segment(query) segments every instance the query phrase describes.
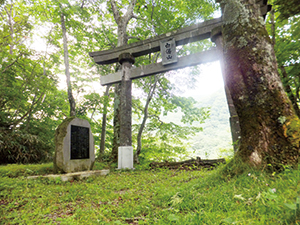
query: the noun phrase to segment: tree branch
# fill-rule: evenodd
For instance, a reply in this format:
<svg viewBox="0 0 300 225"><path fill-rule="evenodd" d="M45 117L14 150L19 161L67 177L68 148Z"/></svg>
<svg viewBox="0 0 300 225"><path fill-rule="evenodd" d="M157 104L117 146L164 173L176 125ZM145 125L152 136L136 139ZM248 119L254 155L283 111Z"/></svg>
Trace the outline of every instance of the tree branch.
<svg viewBox="0 0 300 225"><path fill-rule="evenodd" d="M142 123L141 123L137 137L137 147L135 155L135 160L137 163L139 162L138 157L141 152L142 144L142 134L146 124L146 122L148 118L148 108L152 98L155 91L158 77L156 76L155 75L155 80L153 85L150 87L147 98L144 109L144 115ZM149 83L151 83L151 78L150 81Z"/></svg>
<svg viewBox="0 0 300 225"><path fill-rule="evenodd" d="M4 22L5 19L2 13L0 11L0 15L2 18Z"/></svg>
<svg viewBox="0 0 300 225"><path fill-rule="evenodd" d="M36 102L33 102L29 110L20 118L11 124L12 125L15 127L17 125L30 113L32 112L33 108L34 104L35 106L41 99L43 95L44 97L44 93L42 93Z"/></svg>
<svg viewBox="0 0 300 225"><path fill-rule="evenodd" d="M132 0L130 3L130 4L124 17L124 20L125 24L128 24L131 18L132 20L133 16L133 10L136 4L137 0Z"/></svg>
<svg viewBox="0 0 300 225"><path fill-rule="evenodd" d="M111 5L113 13L115 20L117 23L117 24L121 21L121 17L117 6L115 0L110 0Z"/></svg>
<svg viewBox="0 0 300 225"><path fill-rule="evenodd" d="M82 9L84 6L85 0L83 0L81 6Z"/></svg>
<svg viewBox="0 0 300 225"><path fill-rule="evenodd" d="M146 21L146 19L144 18L139 17L133 14L131 18L135 18L134 19Z"/></svg>
<svg viewBox="0 0 300 225"><path fill-rule="evenodd" d="M160 117L154 114L151 115L148 115L149 119L150 118L154 117L158 119L157 120L161 123L160 126L165 123L160 119Z"/></svg>
<svg viewBox="0 0 300 225"><path fill-rule="evenodd" d="M1 73L3 73L13 65L17 62L20 57L20 56L24 55L21 53L15 60L4 69Z"/></svg>

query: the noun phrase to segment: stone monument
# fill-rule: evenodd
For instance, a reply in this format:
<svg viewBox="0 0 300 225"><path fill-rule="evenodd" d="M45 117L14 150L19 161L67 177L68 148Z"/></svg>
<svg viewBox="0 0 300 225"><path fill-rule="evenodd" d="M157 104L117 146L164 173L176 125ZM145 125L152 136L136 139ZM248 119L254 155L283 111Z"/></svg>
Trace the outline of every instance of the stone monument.
<svg viewBox="0 0 300 225"><path fill-rule="evenodd" d="M85 120L73 117L68 118L61 123L56 130L55 137L55 145L54 168L55 172L70 173L82 171L91 170L94 164L95 160L94 145L94 141L89 122Z"/></svg>

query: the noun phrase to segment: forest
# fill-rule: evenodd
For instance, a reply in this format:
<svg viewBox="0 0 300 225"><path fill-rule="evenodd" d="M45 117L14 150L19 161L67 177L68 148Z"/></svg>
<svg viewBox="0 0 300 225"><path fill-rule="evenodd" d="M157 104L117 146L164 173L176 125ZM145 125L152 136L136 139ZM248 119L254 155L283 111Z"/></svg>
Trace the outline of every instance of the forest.
<svg viewBox="0 0 300 225"><path fill-rule="evenodd" d="M114 125L114 104L117 87L100 87L100 76L116 71L117 65L100 66L94 63L87 54L93 51L110 49L120 45L114 16L109 1L3 1L1 5L1 97L0 125L1 129L1 163L32 163L51 161L55 146L54 141L54 133L57 126L66 118L71 115L86 119L91 123L98 157L105 160L115 160ZM210 117L209 107L199 107L199 97L189 98L180 96L180 87L192 88L192 84L200 73L199 68L195 67L185 74L179 86L171 80L173 72L135 80L133 84L133 145L142 153L138 156L143 160L165 160L184 155L191 144L194 135L201 131L203 122ZM218 4L208 1L197 1L184 4L174 1L167 2L153 1L137 1L127 28L126 39L130 43L141 40L211 18L218 9ZM299 56L297 47L299 36L298 15L286 16L278 3L268 15L266 19L266 27L275 49L278 65L278 70L287 93L299 117ZM178 48L178 54L182 56L210 48L214 44L207 39ZM152 54L137 58L136 66L148 64L160 59L158 54ZM172 121L162 122L161 118L178 111L182 112L179 124ZM192 140L188 144L185 140Z"/></svg>
<svg viewBox="0 0 300 225"><path fill-rule="evenodd" d="M2 42L1 49L1 129L1 163L33 163L51 160L54 150L54 133L57 126L66 118L73 115L88 120L92 126L97 154L103 158L111 158L113 146L114 88L109 86L100 88L100 76L116 70L117 65L109 66L97 66L87 54L96 50L104 50L116 47L118 40L114 19L109 6L109 2L103 1L70 1L60 2L36 1L24 3L24 1L5 1L1 7ZM133 142L136 147L138 139L142 139L143 147L141 158L149 159L156 158L161 160L173 157L186 151L186 140L202 129L199 125L193 126L193 122L201 123L209 116L208 109L196 107L196 99L186 98L176 94L176 87L170 80L171 74L162 75L137 80L134 84L133 109L134 126L133 131ZM202 14L201 19L210 18L216 6L206 3L207 7L196 11L186 8L197 6L177 4L173 10L175 15L165 15L169 8L162 2L154 3L142 1L137 3L142 9L135 9L141 18L131 23L128 29L128 38L130 42L147 38L167 31L177 29L201 18L195 14ZM179 110L184 112L182 117L183 125L179 125L172 122L166 123L161 123L160 117ZM189 46L178 51L183 55L196 49L209 48L211 44L197 43L196 46ZM158 60L159 55L150 55L144 58L140 57L136 65L149 63L154 60ZM194 73L186 76L185 85L189 86L196 75L196 67ZM171 21L165 26L160 26L166 20ZM101 138L105 140L105 144L101 143ZM103 138L100 134L106 134ZM139 130L142 135L138 136ZM69 99L73 101L70 105Z"/></svg>
<svg viewBox="0 0 300 225"><path fill-rule="evenodd" d="M193 0L189 1L169 0L0 0L0 213L0 224L300 224L300 173L299 169L300 111L299 107L300 95L300 6L297 0L287 2L282 0L257 1L253 0ZM183 92L187 89L192 90L201 73L201 67L192 67L184 72L173 71L132 80L132 145L134 150L135 170L116 170L120 140L119 102L122 85L118 84L100 86L100 77L120 70L120 64L99 65L89 56L90 52L109 50L144 40L215 18L222 16L222 27L214 33L216 37L175 47L179 58L195 53L215 48L222 52L220 62L225 88L205 98L197 95L187 97ZM55 131L60 124L71 116L89 121L95 142L96 158L94 170L109 170L109 175L65 181L58 178L47 179L46 175L54 173L53 162L55 147ZM194 166L178 169L150 168L150 162L170 162L198 156L202 158L215 158L221 156L226 157L226 164L204 169ZM233 155L229 126L230 109L226 101L224 90L230 94L241 129L237 152ZM161 62L161 54L157 52L135 58L134 67Z"/></svg>

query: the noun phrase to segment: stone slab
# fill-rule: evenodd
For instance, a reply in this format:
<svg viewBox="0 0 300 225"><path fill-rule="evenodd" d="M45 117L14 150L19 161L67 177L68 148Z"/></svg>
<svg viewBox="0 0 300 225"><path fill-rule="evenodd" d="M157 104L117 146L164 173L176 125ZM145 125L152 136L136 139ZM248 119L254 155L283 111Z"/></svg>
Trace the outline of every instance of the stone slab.
<svg viewBox="0 0 300 225"><path fill-rule="evenodd" d="M65 120L60 124L56 130L55 139L55 148L54 165L54 169L55 173L61 172L62 173L69 173L92 170L95 161L94 144L94 140L89 122L85 120L73 117L71 117ZM86 141L88 146L88 155L84 154L81 159L81 153L72 159L72 148L73 138L72 127L83 128L89 130L82 134L80 134L81 130L77 131L79 133L75 134L78 144L76 152L81 150L79 149L84 147L81 142ZM80 138L82 135L82 141ZM88 138L88 140L84 139Z"/></svg>
<svg viewBox="0 0 300 225"><path fill-rule="evenodd" d="M26 178L29 179L36 179L40 177L45 178L52 179L50 180L55 180L58 178L60 178L63 182L75 180L80 180L88 177L95 176L103 176L107 175L110 171L111 170L95 170L91 171L85 171L72 173L62 174L52 174L41 176L30 176Z"/></svg>
<svg viewBox="0 0 300 225"><path fill-rule="evenodd" d="M133 147L131 146L120 146L118 149L118 169L133 169Z"/></svg>

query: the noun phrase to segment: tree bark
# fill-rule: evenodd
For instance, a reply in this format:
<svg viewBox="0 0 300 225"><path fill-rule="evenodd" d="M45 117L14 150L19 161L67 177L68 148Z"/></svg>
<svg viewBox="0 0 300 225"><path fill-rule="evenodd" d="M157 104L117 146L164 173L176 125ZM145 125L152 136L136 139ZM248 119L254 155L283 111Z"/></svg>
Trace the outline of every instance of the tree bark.
<svg viewBox="0 0 300 225"><path fill-rule="evenodd" d="M65 68L65 72L67 85L68 98L70 106L70 115L71 117L76 115L76 110L75 112L76 106L75 100L72 93L72 88L70 79L69 62L68 50L67 39L65 21L63 12L61 12L61 26L63 38L64 59Z"/></svg>
<svg viewBox="0 0 300 225"><path fill-rule="evenodd" d="M102 162L102 157L104 153L105 147L106 128L107 112L108 101L109 95L109 90L111 85L107 85L106 88L106 90L104 96L105 96L103 113L102 124L101 134L100 147L100 159Z"/></svg>
<svg viewBox="0 0 300 225"><path fill-rule="evenodd" d="M295 77L294 79L294 83L296 88L295 93L296 97L295 95L297 102L300 102L300 73L297 78L298 78L298 82L297 82Z"/></svg>
<svg viewBox="0 0 300 225"><path fill-rule="evenodd" d="M275 46L276 41L276 37L275 22L275 10L272 8L271 12L270 10L271 25L271 31L272 41L272 45Z"/></svg>
<svg viewBox="0 0 300 225"><path fill-rule="evenodd" d="M277 64L272 44L265 27L264 22L260 14L260 9L255 0L223 0L221 4L223 11L223 21L224 57L226 84L229 89L235 107L239 118L241 129L241 141L240 148L235 158L255 168L269 168L273 171L282 169L284 165L298 165L299 152L300 128L300 122L294 111L291 103L285 92L277 70Z"/></svg>

